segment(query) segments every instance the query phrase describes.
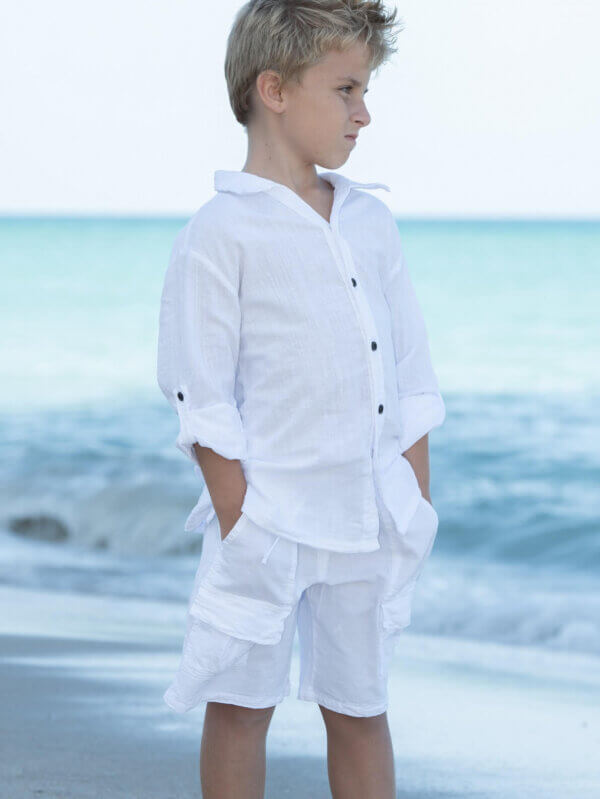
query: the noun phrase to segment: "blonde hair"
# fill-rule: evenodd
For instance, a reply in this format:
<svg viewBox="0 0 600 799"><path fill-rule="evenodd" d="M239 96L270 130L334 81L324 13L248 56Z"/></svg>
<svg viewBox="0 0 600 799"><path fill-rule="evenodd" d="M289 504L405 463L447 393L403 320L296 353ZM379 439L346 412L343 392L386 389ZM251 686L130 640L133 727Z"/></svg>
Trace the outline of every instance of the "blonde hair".
<svg viewBox="0 0 600 799"><path fill-rule="evenodd" d="M224 68L230 103L237 121L246 127L251 113L251 95L257 76L264 70L275 70L280 76L282 85L292 80L299 81L306 68L315 64L331 49L343 50L360 40L369 46L369 69L374 71L398 50L394 45L402 24L396 22L396 8L389 13L381 0L251 0L243 5L236 15L228 37Z"/></svg>

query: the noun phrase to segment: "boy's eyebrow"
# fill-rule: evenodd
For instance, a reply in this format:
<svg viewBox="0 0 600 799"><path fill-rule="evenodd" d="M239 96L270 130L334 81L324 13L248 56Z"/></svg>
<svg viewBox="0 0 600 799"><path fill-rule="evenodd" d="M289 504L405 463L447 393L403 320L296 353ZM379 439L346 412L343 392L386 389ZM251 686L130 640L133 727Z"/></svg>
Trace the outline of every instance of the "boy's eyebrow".
<svg viewBox="0 0 600 799"><path fill-rule="evenodd" d="M354 86L361 86L362 84L361 82L354 78L350 76L343 76L338 78L338 80L342 81L346 81L350 82Z"/></svg>

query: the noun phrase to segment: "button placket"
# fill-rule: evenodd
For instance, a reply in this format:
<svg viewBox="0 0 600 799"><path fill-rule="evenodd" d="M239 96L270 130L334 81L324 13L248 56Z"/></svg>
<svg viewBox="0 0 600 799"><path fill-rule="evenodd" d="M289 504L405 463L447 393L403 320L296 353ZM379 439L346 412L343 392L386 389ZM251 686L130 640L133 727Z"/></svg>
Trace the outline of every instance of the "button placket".
<svg viewBox="0 0 600 799"><path fill-rule="evenodd" d="M369 352L374 393L372 402L377 403L373 409L374 423L374 432L371 449L371 456L376 457L378 450L378 444L383 424L385 406L382 401L385 395L384 371L381 351L377 342L378 334L377 329L371 308L364 291L358 289L355 296L371 352ZM351 271L356 271L351 251L349 246L343 237L339 234L340 249L345 260Z"/></svg>
<svg viewBox="0 0 600 799"><path fill-rule="evenodd" d="M381 400L384 396L384 377L383 364L380 353L377 349L377 330L371 309L364 292L358 286L358 282L354 276L355 272L355 267L350 248L340 233L339 224L339 212L349 192L348 188L340 197L339 205L332 207L331 220L331 225L326 225L324 232L335 259L345 278L350 277L353 289L359 289L352 292L357 310L362 332L371 349L368 355L368 365L371 382L372 410L372 429L371 448L370 452L372 459L376 459L378 448L379 437L383 426L383 413L384 407ZM383 184L367 184L372 187L380 187L389 188Z"/></svg>
<svg viewBox="0 0 600 799"><path fill-rule="evenodd" d="M360 325L362 335L365 342L374 340L375 331L374 324L368 309L368 304L361 292L353 292L354 296L351 297ZM348 264L344 256L343 240L340 234L328 230L324 233L342 276L346 279L350 271L354 271L354 265L350 255L350 270L348 268ZM367 360L370 380L372 402L371 407L372 412L371 457L374 457L377 447L377 411L373 406L379 395L377 385L378 381L376 371L372 364L373 355L369 351ZM335 243L339 241L339 254Z"/></svg>
<svg viewBox="0 0 600 799"><path fill-rule="evenodd" d="M286 186L274 184L269 189L274 198L320 226L345 281L350 278L353 288L357 288L357 281L353 276L355 269L350 249L340 233L339 226L339 217L342 206L351 189L350 186L335 186L329 223L306 202ZM359 290L354 293L354 303L364 340L371 350L368 354L368 365L371 383L372 415L371 457L375 460L378 450L378 443L383 423L384 376L382 359L379 351L370 344L377 341L377 330L369 304L363 291ZM385 183L362 184L362 188L389 188Z"/></svg>

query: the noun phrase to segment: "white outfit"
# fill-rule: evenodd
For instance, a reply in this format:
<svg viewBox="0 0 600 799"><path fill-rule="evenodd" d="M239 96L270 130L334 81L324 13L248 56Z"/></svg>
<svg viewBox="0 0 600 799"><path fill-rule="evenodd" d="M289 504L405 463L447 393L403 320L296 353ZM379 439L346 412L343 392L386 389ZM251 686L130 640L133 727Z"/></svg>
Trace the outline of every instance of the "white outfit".
<svg viewBox="0 0 600 799"><path fill-rule="evenodd" d="M354 716L375 716L387 710L387 676L397 634L409 624L414 589L436 537L439 522L436 511L422 496L405 534L400 536L378 493L377 498L382 523L379 534L380 547L374 552L341 554L284 539L259 526L243 513L223 541L216 516L208 526L194 585L188 604L187 625L179 668L163 699L172 710L183 714L205 700L258 708L275 706L290 693L289 673L296 627L299 633L300 663L299 699L316 702L336 712Z"/></svg>
<svg viewBox="0 0 600 799"><path fill-rule="evenodd" d="M403 452L445 419L445 408L430 358L425 325L401 249L399 233L391 211L381 199L360 189L390 188L382 183L357 183L334 171L319 174L335 188L330 224L286 185L249 173L219 170L214 174L217 193L199 209L177 235L165 277L160 309L157 374L160 388L180 419L176 446L191 459L200 476L193 449L194 441L242 464L247 486L242 508L245 521L286 540L340 553L370 552L379 549L378 490L400 536L405 535L422 495L414 472ZM184 527L202 532L216 515L206 486Z"/></svg>

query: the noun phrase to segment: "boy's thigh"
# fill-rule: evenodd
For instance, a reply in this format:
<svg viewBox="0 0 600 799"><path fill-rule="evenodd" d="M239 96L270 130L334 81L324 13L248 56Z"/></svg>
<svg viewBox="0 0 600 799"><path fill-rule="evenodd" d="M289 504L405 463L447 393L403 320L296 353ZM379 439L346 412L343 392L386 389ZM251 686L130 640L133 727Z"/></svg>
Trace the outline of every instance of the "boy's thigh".
<svg viewBox="0 0 600 799"><path fill-rule="evenodd" d="M305 589L299 602L297 622L300 646L300 680L298 698L316 702L332 710L352 716L369 716L381 714L387 709L387 681L381 624L381 583L374 577L332 585L322 582L314 584Z"/></svg>
<svg viewBox="0 0 600 799"><path fill-rule="evenodd" d="M172 684L165 694L165 702L175 709L186 710L203 701L214 701L254 708L264 708L278 703L290 692L289 675L296 624L297 607L294 578L297 564L297 544L281 538L258 525L243 513L224 539L216 516L205 531L201 558L188 602L186 629L180 663Z"/></svg>
<svg viewBox="0 0 600 799"><path fill-rule="evenodd" d="M256 643L240 658L227 668L204 682L202 686L200 700L223 702L254 708L262 708L277 704L290 694L291 687L289 678L297 618L297 604L285 620L281 641L275 644L265 645Z"/></svg>

